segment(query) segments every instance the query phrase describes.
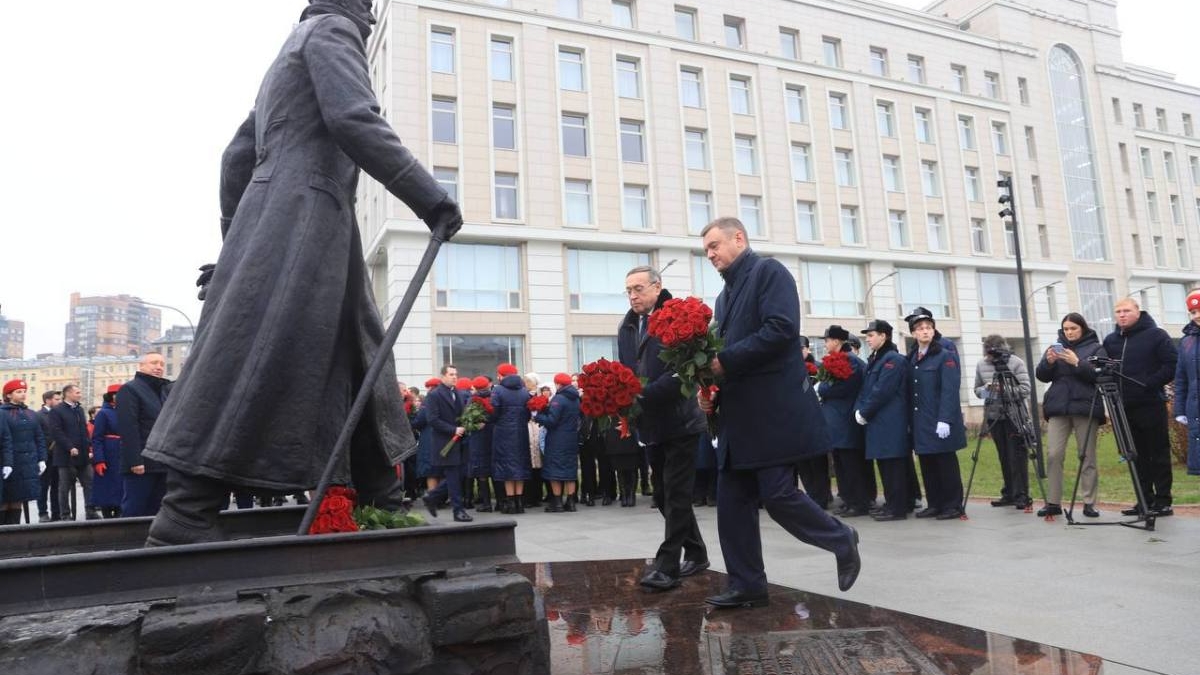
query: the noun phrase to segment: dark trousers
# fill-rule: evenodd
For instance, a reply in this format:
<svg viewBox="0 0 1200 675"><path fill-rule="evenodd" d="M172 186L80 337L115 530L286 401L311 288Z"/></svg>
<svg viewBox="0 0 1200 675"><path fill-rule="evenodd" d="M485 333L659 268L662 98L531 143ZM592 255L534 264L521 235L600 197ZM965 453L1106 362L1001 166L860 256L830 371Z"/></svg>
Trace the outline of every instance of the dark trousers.
<svg viewBox="0 0 1200 675"><path fill-rule="evenodd" d="M48 467L40 476L41 485L37 500L38 515L49 514L52 519L60 519L61 513L57 496L58 478L58 469L54 467Z"/></svg>
<svg viewBox="0 0 1200 675"><path fill-rule="evenodd" d="M1029 501L1029 475L1026 448L1015 427L1007 418L1000 418L991 423L990 432L995 444L1003 478L1002 497L1019 503Z"/></svg>
<svg viewBox="0 0 1200 675"><path fill-rule="evenodd" d="M805 494L797 490L790 465L749 470L721 469L718 479L718 533L729 580L729 589L753 594L766 593L767 583L762 556L758 506L760 501L769 516L800 541L834 553L839 559L850 554L853 546L853 534L851 529L822 510Z"/></svg>
<svg viewBox="0 0 1200 675"><path fill-rule="evenodd" d="M963 501L963 489L957 454L956 452L946 452L942 453L918 455L927 499L927 506L943 512L961 509Z"/></svg>
<svg viewBox="0 0 1200 675"><path fill-rule="evenodd" d="M165 495L167 486L166 473L162 472L147 472L140 475L130 473L123 476L123 496L121 506L121 513L123 517L155 516L160 509L162 500Z"/></svg>
<svg viewBox="0 0 1200 675"><path fill-rule="evenodd" d="M664 509L664 454L653 446L646 445L643 454L650 469L649 484L651 490L653 506L662 513ZM645 488L648 483L643 483L643 495L646 491Z"/></svg>
<svg viewBox="0 0 1200 675"><path fill-rule="evenodd" d="M616 473L612 466L610 459L605 455L602 454L598 459L599 478L598 485L598 495L602 497L606 497L610 500L616 500L618 491Z"/></svg>
<svg viewBox="0 0 1200 675"><path fill-rule="evenodd" d="M1137 454L1135 465L1147 507L1163 507L1172 505L1172 473L1167 411L1165 404L1153 402L1145 405L1125 406L1125 412Z"/></svg>
<svg viewBox="0 0 1200 675"><path fill-rule="evenodd" d="M57 497L61 515L65 519L69 519L79 515L71 510L71 498L74 493L76 481L82 486L84 497L84 508L89 512L92 508L92 469L90 465L77 466L73 464L67 467L61 467L57 468L58 476Z"/></svg>
<svg viewBox="0 0 1200 675"><path fill-rule="evenodd" d="M876 460L880 472L887 514L904 515L910 510L912 499L909 489L909 480L908 471L912 464L911 455L905 457Z"/></svg>
<svg viewBox="0 0 1200 675"><path fill-rule="evenodd" d="M832 492L830 478L830 459L828 453L819 456L800 460L796 465L797 474L804 490L815 503L823 509L828 508L829 504L832 499Z"/></svg>
<svg viewBox="0 0 1200 675"><path fill-rule="evenodd" d="M706 503L711 506L716 506L716 487L717 473L716 469L696 469L695 482L693 492L693 500L695 504Z"/></svg>
<svg viewBox="0 0 1200 675"><path fill-rule="evenodd" d="M907 492L910 500L910 506L918 500L920 500L922 495L921 486L918 480L916 469L916 465L913 459L913 453L909 453L906 463L905 469L907 478L908 488Z"/></svg>
<svg viewBox="0 0 1200 675"><path fill-rule="evenodd" d="M457 512L463 510L462 489L462 467L458 465L443 466L444 478L431 490L425 495L425 499L435 503L440 502L448 494L453 511Z"/></svg>
<svg viewBox="0 0 1200 675"><path fill-rule="evenodd" d="M838 448L833 451L833 464L838 486L839 495L846 506L850 508L865 509L874 501L875 481L873 465L866 460L864 448Z"/></svg>
<svg viewBox="0 0 1200 675"><path fill-rule="evenodd" d="M655 503L665 520L664 539L656 554L654 567L668 576L678 576L681 553L684 559L696 562L708 561L707 551L693 511L692 496L695 472L695 450L698 440L697 433L646 446L655 470L653 475Z"/></svg>
<svg viewBox="0 0 1200 675"><path fill-rule="evenodd" d="M589 444L581 444L578 457L580 468L579 492L585 499L598 496L598 473L599 457L594 448Z"/></svg>

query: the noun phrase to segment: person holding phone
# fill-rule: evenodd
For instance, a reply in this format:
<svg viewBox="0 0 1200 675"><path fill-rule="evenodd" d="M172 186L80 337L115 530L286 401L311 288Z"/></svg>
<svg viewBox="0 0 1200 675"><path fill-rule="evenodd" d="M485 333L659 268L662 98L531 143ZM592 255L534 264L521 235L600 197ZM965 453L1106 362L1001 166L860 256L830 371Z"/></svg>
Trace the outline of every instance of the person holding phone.
<svg viewBox="0 0 1200 675"><path fill-rule="evenodd" d="M1088 362L1089 357L1106 355L1097 335L1080 313L1071 312L1062 319L1057 343L1047 349L1035 370L1036 380L1050 384L1043 398L1042 412L1047 424L1047 441L1045 463L1047 474L1046 503L1036 514L1042 517L1061 514L1065 455L1068 438L1074 432L1077 448L1083 448L1080 482L1084 504L1083 512L1086 517L1099 517L1095 507L1098 485L1098 474L1096 462L1096 444L1099 427L1105 420L1103 405L1095 389L1096 371Z"/></svg>

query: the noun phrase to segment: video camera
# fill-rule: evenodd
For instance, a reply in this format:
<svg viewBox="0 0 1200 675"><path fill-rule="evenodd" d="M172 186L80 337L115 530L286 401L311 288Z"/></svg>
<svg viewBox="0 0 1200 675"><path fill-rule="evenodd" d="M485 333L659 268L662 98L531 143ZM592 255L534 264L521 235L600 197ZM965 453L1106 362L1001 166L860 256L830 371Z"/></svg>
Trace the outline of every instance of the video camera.
<svg viewBox="0 0 1200 675"><path fill-rule="evenodd" d="M992 364L998 369L1007 368L1008 361L1012 354L1011 350L1001 347L994 347L985 349L985 354L990 357Z"/></svg>
<svg viewBox="0 0 1200 675"><path fill-rule="evenodd" d="M1122 363L1121 359L1115 359L1094 355L1087 358L1088 363L1092 366L1097 374L1105 375L1115 373L1120 374Z"/></svg>

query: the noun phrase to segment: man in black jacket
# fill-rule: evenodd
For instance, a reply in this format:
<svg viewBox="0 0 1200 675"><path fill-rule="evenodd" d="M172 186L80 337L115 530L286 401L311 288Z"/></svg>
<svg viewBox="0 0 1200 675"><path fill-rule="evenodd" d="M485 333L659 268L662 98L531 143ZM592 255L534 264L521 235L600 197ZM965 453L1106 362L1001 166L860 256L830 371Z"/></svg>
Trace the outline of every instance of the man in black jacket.
<svg viewBox="0 0 1200 675"><path fill-rule="evenodd" d="M1172 480L1170 445L1168 433L1168 415L1163 387L1173 381L1179 353L1168 333L1157 326L1152 317L1131 298L1123 298L1114 307L1116 327L1102 342L1108 357L1121 361L1121 372L1135 379L1141 384L1120 377L1119 384L1125 413L1137 454L1135 461L1145 507L1152 515L1173 516L1171 488ZM1126 515L1140 515L1137 507L1122 511Z"/></svg>
<svg viewBox="0 0 1200 675"><path fill-rule="evenodd" d="M50 420L50 412L62 402L61 391L53 390L42 393L43 404L38 417L47 446L47 456L49 467L41 473L41 489L38 496L37 502L39 522L57 521L62 519L57 496L58 478L58 472L53 463L53 453L55 447Z"/></svg>
<svg viewBox="0 0 1200 675"><path fill-rule="evenodd" d="M618 327L618 354L620 362L647 380L639 399L643 414L635 420L638 440L646 446L652 464L655 499L665 519L665 534L652 568L641 580L641 585L656 590L668 590L680 585L680 577L691 575L709 567L707 551L697 524L692 505L692 495L695 476L695 458L701 434L707 423L694 397L683 397L675 373L658 357L663 343L647 333L648 317L672 297L662 286L660 274L653 267L641 266L630 270L625 279L625 290L631 308Z"/></svg>
<svg viewBox="0 0 1200 675"><path fill-rule="evenodd" d="M50 412L50 426L55 445L53 464L59 475L57 495L62 519L75 520L75 514L71 509L70 499L77 480L83 488L86 518L90 520L102 518L100 514L92 505L92 471L89 457L91 446L87 428L87 415L81 404L82 392L77 385L69 384L62 389L63 401Z"/></svg>
<svg viewBox="0 0 1200 675"><path fill-rule="evenodd" d="M133 379L123 385L117 394L117 411L119 432L121 437L121 465L123 474L123 495L120 514L124 517L147 516L157 515L166 489L166 466L143 456L142 451L169 392L170 382L164 378L165 360L161 353L152 352L143 355Z"/></svg>

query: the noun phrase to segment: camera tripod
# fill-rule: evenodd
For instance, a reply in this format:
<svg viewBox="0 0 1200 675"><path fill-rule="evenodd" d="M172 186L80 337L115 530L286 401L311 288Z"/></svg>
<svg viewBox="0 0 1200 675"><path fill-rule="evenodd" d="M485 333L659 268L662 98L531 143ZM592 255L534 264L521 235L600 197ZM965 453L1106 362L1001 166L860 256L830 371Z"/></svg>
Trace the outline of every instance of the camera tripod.
<svg viewBox="0 0 1200 675"><path fill-rule="evenodd" d="M1045 468L1036 433L1025 402L1025 397L1020 394L1020 385L1012 371L1002 361L994 361L996 370L988 390L990 394L985 404L985 410L993 410L996 415L979 434L975 448L972 454L972 467L964 495L962 509L965 514L984 436L989 435L1001 420L1008 420L1017 431L1013 438L1021 444L1023 451L1028 453L1028 459L1033 462L1039 491L1044 502L1046 496L1044 482ZM1032 500L1026 494L1025 512L1032 511ZM1023 461L1020 470L1026 470ZM1047 516L1046 520L1053 520L1053 516Z"/></svg>
<svg viewBox="0 0 1200 675"><path fill-rule="evenodd" d="M1139 514L1134 520L1093 523L1077 522L1072 518L1083 467L1085 451L1091 438L1091 434L1098 426L1094 418L1089 426L1088 434L1078 449L1079 464L1072 491L1071 502L1065 513L1068 524L1077 525L1121 525L1154 532L1156 516L1149 512L1135 463L1137 451L1124 409L1123 399L1119 386L1118 378L1123 378L1140 386L1144 384L1120 372L1121 361L1094 356L1087 359L1097 370L1096 392L1093 397L1093 408L1096 395L1100 396L1112 425L1118 452L1128 466L1137 501L1136 508Z"/></svg>

